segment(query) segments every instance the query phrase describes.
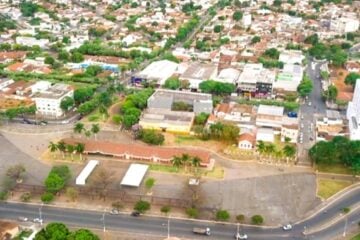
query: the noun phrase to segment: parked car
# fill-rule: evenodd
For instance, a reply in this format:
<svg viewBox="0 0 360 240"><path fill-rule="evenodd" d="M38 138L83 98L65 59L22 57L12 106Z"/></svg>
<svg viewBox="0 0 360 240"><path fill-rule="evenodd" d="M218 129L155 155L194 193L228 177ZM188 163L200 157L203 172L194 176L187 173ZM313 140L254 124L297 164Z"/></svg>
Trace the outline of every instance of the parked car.
<svg viewBox="0 0 360 240"><path fill-rule="evenodd" d="M311 106L312 104L309 100L308 106Z"/></svg>
<svg viewBox="0 0 360 240"><path fill-rule="evenodd" d="M286 224L288 225L285 225L282 227L284 231L288 231L292 229L292 225L290 224Z"/></svg>
<svg viewBox="0 0 360 240"><path fill-rule="evenodd" d="M28 220L28 218L20 216L19 218L18 216L18 220L23 222L27 222Z"/></svg>
<svg viewBox="0 0 360 240"><path fill-rule="evenodd" d="M131 214L131 216L137 217L140 216L140 212L136 211L133 211Z"/></svg>
<svg viewBox="0 0 360 240"><path fill-rule="evenodd" d="M113 209L110 211L110 214L115 215L121 214L120 213L117 209Z"/></svg>
<svg viewBox="0 0 360 240"><path fill-rule="evenodd" d="M297 118L298 116L299 115L295 112L288 112L288 115L287 113L288 117L293 118Z"/></svg>
<svg viewBox="0 0 360 240"><path fill-rule="evenodd" d="M236 233L235 235L235 239L238 240L248 239L248 236L245 234Z"/></svg>
<svg viewBox="0 0 360 240"><path fill-rule="evenodd" d="M38 223L42 224L43 223L43 219L39 218L34 218L33 221L34 223Z"/></svg>
<svg viewBox="0 0 360 240"><path fill-rule="evenodd" d="M40 121L40 125L44 126L48 124L48 122L46 121Z"/></svg>

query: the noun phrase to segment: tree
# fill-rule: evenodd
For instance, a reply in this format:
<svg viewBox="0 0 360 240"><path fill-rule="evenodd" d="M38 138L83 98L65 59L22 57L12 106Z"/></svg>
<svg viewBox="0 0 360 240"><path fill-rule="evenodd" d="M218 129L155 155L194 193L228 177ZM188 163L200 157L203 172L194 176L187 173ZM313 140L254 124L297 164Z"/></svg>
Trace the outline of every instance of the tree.
<svg viewBox="0 0 360 240"><path fill-rule="evenodd" d="M275 48L269 48L271 49L267 49L264 53L264 55L270 58L274 59L278 59L280 54L280 52Z"/></svg>
<svg viewBox="0 0 360 240"><path fill-rule="evenodd" d="M360 79L360 74L358 73L352 72L348 74L345 79L345 84L349 85L353 85L351 86L355 87L357 79Z"/></svg>
<svg viewBox="0 0 360 240"><path fill-rule="evenodd" d="M214 32L216 33L220 33L223 29L224 27L221 25L215 25L214 28Z"/></svg>
<svg viewBox="0 0 360 240"><path fill-rule="evenodd" d="M265 143L261 140L260 139L257 143L256 147L258 152L261 154L264 154L265 152Z"/></svg>
<svg viewBox="0 0 360 240"><path fill-rule="evenodd" d="M269 143L265 145L265 153L269 155L269 156L275 153L276 149L276 148L275 144L271 143Z"/></svg>
<svg viewBox="0 0 360 240"><path fill-rule="evenodd" d="M153 178L147 178L145 182L145 186L148 191L150 192L153 187L155 184L155 179Z"/></svg>
<svg viewBox="0 0 360 240"><path fill-rule="evenodd" d="M122 121L122 119L121 115L117 114L114 114L112 118L113 123L117 124L115 125L120 125Z"/></svg>
<svg viewBox="0 0 360 240"><path fill-rule="evenodd" d="M240 214L236 216L236 220L240 223L244 223L245 221L245 215L241 214Z"/></svg>
<svg viewBox="0 0 360 240"><path fill-rule="evenodd" d="M208 81L204 81L199 84L199 87L202 92L209 93L222 96L227 95L229 95L235 91L235 85L230 83L224 83L212 80L206 80Z"/></svg>
<svg viewBox="0 0 360 240"><path fill-rule="evenodd" d="M323 97L328 101L335 101L337 97L338 93L338 89L334 85L330 85L327 90L323 92Z"/></svg>
<svg viewBox="0 0 360 240"><path fill-rule="evenodd" d="M174 156L171 160L172 165L176 168L179 169L179 166L180 168L183 164L182 158L178 156Z"/></svg>
<svg viewBox="0 0 360 240"><path fill-rule="evenodd" d="M203 112L199 114L195 116L195 117L194 121L196 125L205 125L205 123L206 123L209 116L209 114L207 113L203 113Z"/></svg>
<svg viewBox="0 0 360 240"><path fill-rule="evenodd" d="M94 77L101 73L103 70L100 66L94 65L90 65L92 66L87 67L85 73L86 75Z"/></svg>
<svg viewBox="0 0 360 240"><path fill-rule="evenodd" d="M82 143L77 143L74 148L74 149L78 154L79 152L80 158L81 161L82 159L82 155L85 149L85 145Z"/></svg>
<svg viewBox="0 0 360 240"><path fill-rule="evenodd" d="M262 216L260 215L255 215L251 217L251 220L252 224L256 225L260 225L263 224L264 220Z"/></svg>
<svg viewBox="0 0 360 240"><path fill-rule="evenodd" d="M144 213L150 209L150 207L151 207L149 202L141 200L140 200L137 202L136 203L134 207L134 211L135 210L141 213Z"/></svg>
<svg viewBox="0 0 360 240"><path fill-rule="evenodd" d="M22 1L19 6L20 6L20 10L23 16L26 17L33 17L34 15L38 10L39 6L37 4L33 3L30 1Z"/></svg>
<svg viewBox="0 0 360 240"><path fill-rule="evenodd" d="M45 186L48 192L55 193L62 189L65 185L64 179L63 179L58 175L56 173L52 173L52 171L48 176L45 181Z"/></svg>
<svg viewBox="0 0 360 240"><path fill-rule="evenodd" d="M165 214L167 214L171 211L171 207L169 206L165 206L161 207L160 211Z"/></svg>
<svg viewBox="0 0 360 240"><path fill-rule="evenodd" d="M45 203L49 203L53 201L54 197L54 196L53 194L49 192L46 192L42 194L41 197L41 201Z"/></svg>
<svg viewBox="0 0 360 240"><path fill-rule="evenodd" d="M49 149L52 154L53 152L53 158L55 158L55 153L58 149L58 148L57 144L51 141L48 146L48 150Z"/></svg>
<svg viewBox="0 0 360 240"><path fill-rule="evenodd" d="M58 150L62 153L62 157L64 160L65 156L66 145L65 142L62 140L58 142L57 145Z"/></svg>
<svg viewBox="0 0 360 240"><path fill-rule="evenodd" d="M92 97L94 93L93 89L89 87L84 87L86 88L79 88L74 91L74 99L77 105L78 104L82 103L88 100Z"/></svg>
<svg viewBox="0 0 360 240"><path fill-rule="evenodd" d="M183 89L188 89L190 86L190 82L187 80L181 80L180 84L180 88Z"/></svg>
<svg viewBox="0 0 360 240"><path fill-rule="evenodd" d="M151 145L162 145L165 140L165 139L164 135L151 129L142 129L139 134L139 137L142 141Z"/></svg>
<svg viewBox="0 0 360 240"><path fill-rule="evenodd" d="M80 63L80 62L84 61L84 57L83 54L82 54L79 52L74 52L71 56L71 61L76 63Z"/></svg>
<svg viewBox="0 0 360 240"><path fill-rule="evenodd" d="M282 0L274 0L273 3L274 6L279 7L282 5Z"/></svg>
<svg viewBox="0 0 360 240"><path fill-rule="evenodd" d="M113 181L115 172L106 170L105 168L101 167L99 168L98 168L93 177L91 182L90 183L91 186L99 190L99 192L98 193L100 198L103 198L104 202L106 200L107 192L110 185Z"/></svg>
<svg viewBox="0 0 360 240"><path fill-rule="evenodd" d="M20 181L22 177L25 172L26 171L24 166L21 164L17 164L12 166L7 169L6 174L7 176L16 181Z"/></svg>
<svg viewBox="0 0 360 240"><path fill-rule="evenodd" d="M100 129L99 124L92 124L91 131L94 135L95 136L95 140L97 140L97 133L99 133Z"/></svg>
<svg viewBox="0 0 360 240"><path fill-rule="evenodd" d="M73 158L74 150L75 152L75 147L73 145L69 144L67 144L66 147L66 151L70 154L71 158L71 160L75 160Z"/></svg>
<svg viewBox="0 0 360 240"><path fill-rule="evenodd" d="M50 223L43 229L35 235L35 240L50 239L66 240L70 232L66 226L62 223L58 223L54 222L55 223Z"/></svg>
<svg viewBox="0 0 360 240"><path fill-rule="evenodd" d="M186 209L186 214L191 218L197 218L199 214L198 210L195 208L194 207Z"/></svg>
<svg viewBox="0 0 360 240"><path fill-rule="evenodd" d="M290 158L290 159L294 157L296 153L296 147L292 145L286 145L282 150L283 154L288 158L286 159Z"/></svg>
<svg viewBox="0 0 360 240"><path fill-rule="evenodd" d="M61 177L64 181L66 184L70 179L71 177L71 173L69 167L66 165L57 165L59 166L54 166L51 171L53 173L55 173Z"/></svg>
<svg viewBox="0 0 360 240"><path fill-rule="evenodd" d="M261 38L258 36L254 36L251 40L251 44L253 44L257 43L261 41Z"/></svg>
<svg viewBox="0 0 360 240"><path fill-rule="evenodd" d="M319 38L317 34L312 34L314 35L311 35L305 38L304 42L308 44L310 44L314 46L315 45L319 43Z"/></svg>
<svg viewBox="0 0 360 240"><path fill-rule="evenodd" d="M297 90L300 96L303 97L310 95L310 94L312 91L313 87L313 83L311 79L309 77L305 76L304 77L300 84L298 85Z"/></svg>
<svg viewBox="0 0 360 240"><path fill-rule="evenodd" d="M75 202L77 200L78 196L78 192L75 188L71 187L68 187L66 190L66 196L73 202Z"/></svg>
<svg viewBox="0 0 360 240"><path fill-rule="evenodd" d="M181 85L180 80L176 77L171 77L166 80L164 85L162 86L165 88L174 90L178 89Z"/></svg>
<svg viewBox="0 0 360 240"><path fill-rule="evenodd" d="M27 192L23 193L20 197L21 201L25 202L29 202L31 198L31 193L30 192Z"/></svg>
<svg viewBox="0 0 360 240"><path fill-rule="evenodd" d="M216 213L216 220L223 221L228 221L230 217L230 215L228 211L224 210L218 210Z"/></svg>
<svg viewBox="0 0 360 240"><path fill-rule="evenodd" d="M79 229L77 230L69 235L68 234L67 240L100 240L100 238L92 232L90 230L86 229Z"/></svg>
<svg viewBox="0 0 360 240"><path fill-rule="evenodd" d="M45 64L54 65L55 61L53 57L49 56L48 56L46 57L45 58L44 62Z"/></svg>
<svg viewBox="0 0 360 240"><path fill-rule="evenodd" d="M81 134L85 129L84 124L80 122L76 123L73 130L74 130L74 134L75 133Z"/></svg>
<svg viewBox="0 0 360 240"><path fill-rule="evenodd" d="M324 164L329 165L335 162L334 156L336 156L336 150L334 147L332 142L330 142L320 141L310 148L309 153L310 158L316 163L319 164Z"/></svg>
<svg viewBox="0 0 360 240"><path fill-rule="evenodd" d="M195 156L191 158L191 163L192 167L194 167L197 172L198 167L200 167L202 161L201 160L198 156Z"/></svg>
<svg viewBox="0 0 360 240"><path fill-rule="evenodd" d="M64 111L66 112L70 110L74 105L74 101L73 98L72 98L68 96L63 99L62 100L60 104L60 108Z"/></svg>
<svg viewBox="0 0 360 240"><path fill-rule="evenodd" d="M58 54L58 60L61 60L65 62L69 61L70 57L70 54L67 52L62 50L62 52L61 50Z"/></svg>
<svg viewBox="0 0 360 240"><path fill-rule="evenodd" d="M235 11L232 17L233 17L233 20L238 21L242 19L243 15L244 14L240 11Z"/></svg>

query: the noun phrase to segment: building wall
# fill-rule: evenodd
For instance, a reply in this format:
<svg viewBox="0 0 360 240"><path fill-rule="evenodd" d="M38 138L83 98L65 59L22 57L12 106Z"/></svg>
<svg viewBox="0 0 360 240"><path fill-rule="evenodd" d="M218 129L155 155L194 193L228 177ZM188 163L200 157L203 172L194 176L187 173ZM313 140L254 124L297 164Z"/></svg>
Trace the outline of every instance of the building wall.
<svg viewBox="0 0 360 240"><path fill-rule="evenodd" d="M286 137L291 139L290 142L295 143L297 142L298 135L299 133L298 129L297 129L282 127L281 130L281 141L283 141L284 142Z"/></svg>
<svg viewBox="0 0 360 240"><path fill-rule="evenodd" d="M40 114L55 117L59 117L63 115L64 113L60 106L61 101L66 97L73 97L73 90L71 90L60 98L53 99L51 98L35 98L36 108L37 106L37 112Z"/></svg>
<svg viewBox="0 0 360 240"><path fill-rule="evenodd" d="M254 147L253 146L250 142L246 141L242 141L238 143L238 147L241 149L250 150Z"/></svg>

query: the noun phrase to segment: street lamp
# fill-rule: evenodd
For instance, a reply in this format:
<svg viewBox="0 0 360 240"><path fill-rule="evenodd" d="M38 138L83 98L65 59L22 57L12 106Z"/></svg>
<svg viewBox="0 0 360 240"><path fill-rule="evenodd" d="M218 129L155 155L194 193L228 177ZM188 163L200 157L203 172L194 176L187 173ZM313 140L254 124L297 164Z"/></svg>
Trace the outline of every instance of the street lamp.
<svg viewBox="0 0 360 240"><path fill-rule="evenodd" d="M105 219L106 209L104 209L104 212L103 212L101 220L102 220L103 224L103 232L107 232L106 231Z"/></svg>
<svg viewBox="0 0 360 240"><path fill-rule="evenodd" d="M170 214L168 217L167 231L167 236L169 240L170 238Z"/></svg>

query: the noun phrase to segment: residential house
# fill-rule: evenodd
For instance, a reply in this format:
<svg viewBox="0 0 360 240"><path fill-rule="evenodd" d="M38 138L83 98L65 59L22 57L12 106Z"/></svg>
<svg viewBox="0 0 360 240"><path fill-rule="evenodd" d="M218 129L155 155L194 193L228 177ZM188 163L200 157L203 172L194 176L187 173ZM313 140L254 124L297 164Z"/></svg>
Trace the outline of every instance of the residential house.
<svg viewBox="0 0 360 240"><path fill-rule="evenodd" d="M317 118L316 121L316 141L328 141L332 139L333 137L338 136L348 136L349 132L345 122L338 111L331 110L327 110L325 116Z"/></svg>
<svg viewBox="0 0 360 240"><path fill-rule="evenodd" d="M287 116L283 116L283 123L281 127L281 129L280 138L282 142L286 142L287 139L289 139L291 143L296 143L299 135L299 119L297 118L291 118Z"/></svg>
<svg viewBox="0 0 360 240"><path fill-rule="evenodd" d="M238 139L238 146L240 149L247 150L251 150L255 148L256 144L256 136L250 133L241 133Z"/></svg>
<svg viewBox="0 0 360 240"><path fill-rule="evenodd" d="M359 19L346 17L338 17L330 20L330 30L338 33L341 34L352 32L356 32L359 28Z"/></svg>
<svg viewBox="0 0 360 240"><path fill-rule="evenodd" d="M281 130L280 129L283 123L284 109L284 107L265 105L259 105L259 106L257 110L256 121L256 126L261 127L267 127Z"/></svg>
<svg viewBox="0 0 360 240"><path fill-rule="evenodd" d="M39 46L40 48L44 48L48 47L49 43L49 39L37 39L33 37L25 37L19 36L17 37L16 38L16 43L22 45L31 47L35 46Z"/></svg>
<svg viewBox="0 0 360 240"><path fill-rule="evenodd" d="M20 61L25 59L26 55L26 51L11 51L9 52L0 52L0 62L1 64L5 64L9 63L13 61Z"/></svg>
<svg viewBox="0 0 360 240"><path fill-rule="evenodd" d="M346 70L349 72L351 72L360 73L360 63L358 62L350 61L346 63L345 66Z"/></svg>

